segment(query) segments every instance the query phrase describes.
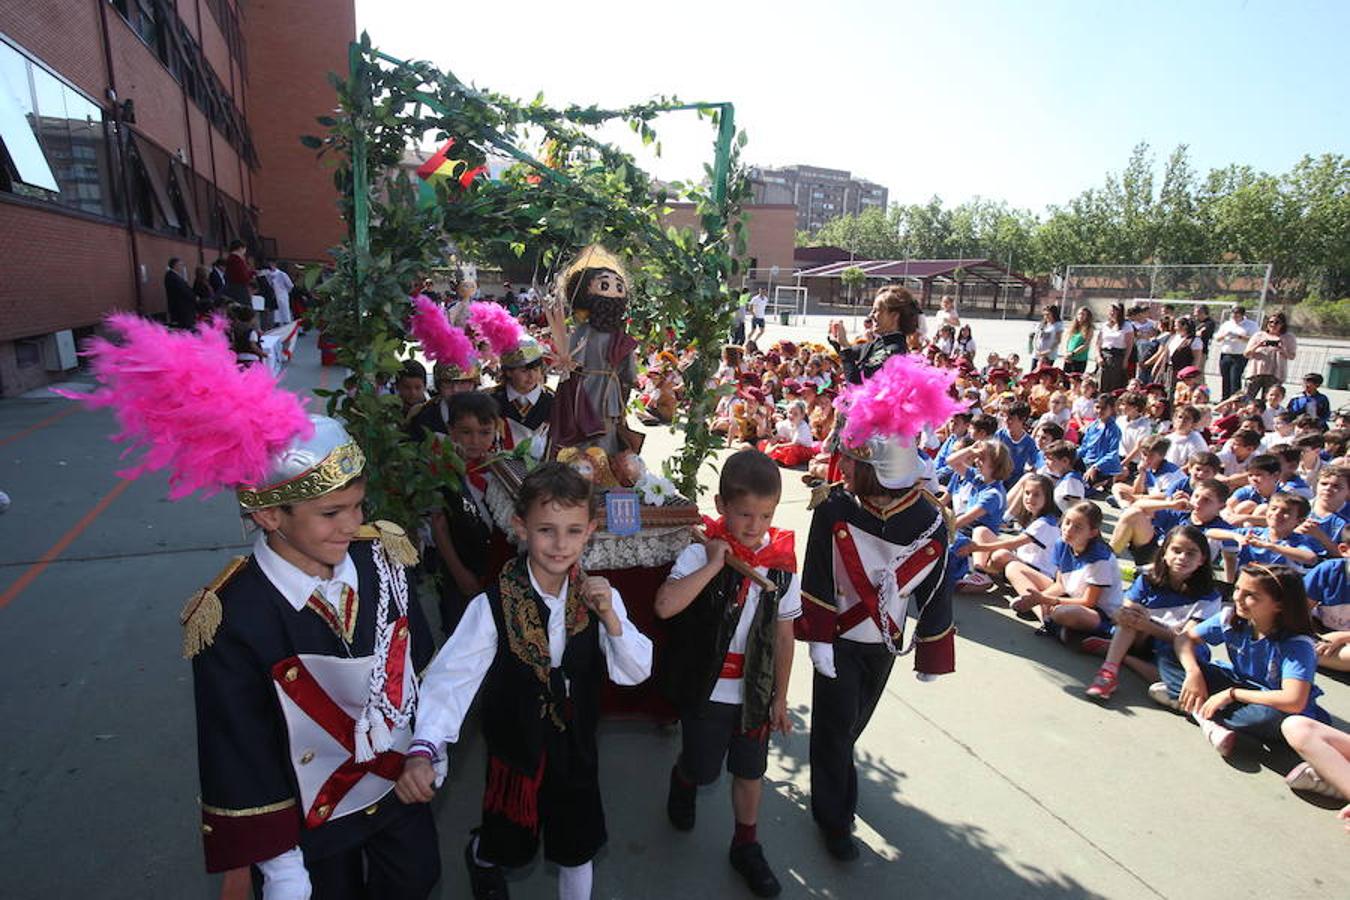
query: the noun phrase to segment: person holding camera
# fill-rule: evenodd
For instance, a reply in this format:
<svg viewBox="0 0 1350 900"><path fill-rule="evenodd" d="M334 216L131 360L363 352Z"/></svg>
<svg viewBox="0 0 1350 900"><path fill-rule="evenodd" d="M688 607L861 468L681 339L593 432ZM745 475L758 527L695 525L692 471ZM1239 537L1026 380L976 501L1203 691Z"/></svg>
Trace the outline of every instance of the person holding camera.
<svg viewBox="0 0 1350 900"><path fill-rule="evenodd" d="M1260 396L1270 386L1283 383L1286 377L1288 364L1296 355L1297 347L1295 337L1288 332L1288 321L1283 311L1266 316L1262 327L1248 342L1244 355L1250 362L1250 374L1247 391L1248 395L1254 397Z"/></svg>

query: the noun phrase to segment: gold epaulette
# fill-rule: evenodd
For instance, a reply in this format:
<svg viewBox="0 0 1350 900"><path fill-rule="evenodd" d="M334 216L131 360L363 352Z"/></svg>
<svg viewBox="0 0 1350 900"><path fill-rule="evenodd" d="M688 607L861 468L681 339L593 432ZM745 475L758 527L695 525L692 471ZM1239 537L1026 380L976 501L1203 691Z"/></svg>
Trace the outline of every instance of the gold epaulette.
<svg viewBox="0 0 1350 900"><path fill-rule="evenodd" d="M361 525L356 536L357 540L379 540L389 557L401 565L410 567L417 564L419 560L418 552L402 527L386 520L379 520Z"/></svg>
<svg viewBox="0 0 1350 900"><path fill-rule="evenodd" d="M183 627L183 655L185 659L191 659L212 643L223 618L222 604L217 592L227 584L246 563L247 557L239 556L233 558L219 574L204 588L195 593L184 607L180 615L180 623Z"/></svg>

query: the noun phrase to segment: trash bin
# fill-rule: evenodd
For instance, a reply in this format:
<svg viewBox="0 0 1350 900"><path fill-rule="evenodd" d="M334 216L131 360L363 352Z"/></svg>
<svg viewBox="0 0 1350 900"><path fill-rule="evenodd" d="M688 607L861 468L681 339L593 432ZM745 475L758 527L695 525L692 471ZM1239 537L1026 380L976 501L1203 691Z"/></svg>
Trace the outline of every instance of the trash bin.
<svg viewBox="0 0 1350 900"><path fill-rule="evenodd" d="M789 326L791 323L791 311L781 311L779 317L781 326ZM1350 364L1349 360L1346 364Z"/></svg>
<svg viewBox="0 0 1350 900"><path fill-rule="evenodd" d="M1328 372L1325 385L1330 389L1339 390L1350 390L1350 357L1338 357L1330 360L1328 364Z"/></svg>

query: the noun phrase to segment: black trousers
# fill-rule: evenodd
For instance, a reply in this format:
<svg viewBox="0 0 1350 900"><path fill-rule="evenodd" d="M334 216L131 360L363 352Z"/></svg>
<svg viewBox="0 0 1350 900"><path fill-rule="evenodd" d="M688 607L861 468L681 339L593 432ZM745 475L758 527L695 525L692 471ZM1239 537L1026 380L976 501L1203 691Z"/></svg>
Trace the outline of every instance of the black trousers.
<svg viewBox="0 0 1350 900"><path fill-rule="evenodd" d="M809 753L811 805L813 818L822 829L830 833L847 832L852 828L858 800L857 774L854 758L854 746L870 720L884 689L894 663L894 657L883 644L868 644L836 639L834 645L836 677L832 679L814 673Z"/></svg>
<svg viewBox="0 0 1350 900"><path fill-rule="evenodd" d="M373 834L361 846L317 861L305 860L313 890L312 900L425 900L433 890L441 875L440 852L434 820L429 804L414 804L406 807L403 813ZM391 793L385 802L396 802Z"/></svg>

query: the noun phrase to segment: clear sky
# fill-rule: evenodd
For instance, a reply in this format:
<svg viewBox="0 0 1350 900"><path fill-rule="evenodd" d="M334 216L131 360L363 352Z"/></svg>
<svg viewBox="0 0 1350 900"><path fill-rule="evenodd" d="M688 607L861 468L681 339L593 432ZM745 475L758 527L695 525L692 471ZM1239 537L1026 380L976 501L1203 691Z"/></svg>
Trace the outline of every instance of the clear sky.
<svg viewBox="0 0 1350 900"><path fill-rule="evenodd" d="M1146 140L1162 160L1178 142L1190 144L1192 162L1200 172L1232 162L1283 172L1305 153L1350 153L1350 70L1346 67L1350 1L1326 0L819 0L812 2L597 0L574 4L529 0L468 4L399 0L356 0L357 21L380 49L398 57L428 59L472 83L525 98L542 90L550 103L625 104L664 94L687 100L732 101L749 138L745 159L764 166L803 163L840 168L888 186L892 202L921 202L936 193L952 204L979 194L1038 211L1101 182L1105 171L1122 169L1134 144ZM686 113L657 124L664 155L642 163L664 179L695 178L711 155L711 127Z"/></svg>

